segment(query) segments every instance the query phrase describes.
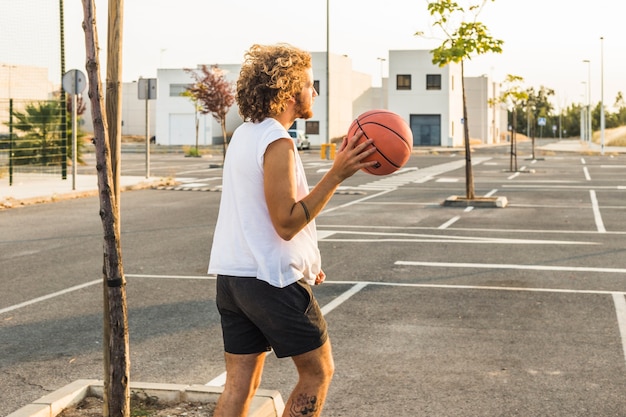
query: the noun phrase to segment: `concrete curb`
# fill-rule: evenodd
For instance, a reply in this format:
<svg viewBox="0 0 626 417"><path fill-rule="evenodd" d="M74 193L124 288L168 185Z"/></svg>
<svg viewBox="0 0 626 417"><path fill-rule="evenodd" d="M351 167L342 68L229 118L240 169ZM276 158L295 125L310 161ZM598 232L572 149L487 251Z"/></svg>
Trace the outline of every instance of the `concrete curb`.
<svg viewBox="0 0 626 417"><path fill-rule="evenodd" d="M449 196L442 204L443 206L450 207L465 207L472 206L478 208L504 208L508 205L508 201L505 196L489 197L476 197L472 199L467 199L466 197L456 196Z"/></svg>
<svg viewBox="0 0 626 417"><path fill-rule="evenodd" d="M42 196L27 197L5 196L0 196L0 210L20 207L43 203L49 203L79 198L96 196L100 193L97 187L97 177L93 176L94 180L94 184L92 188L88 189L69 191L62 191L49 193L41 192ZM163 178L143 179L139 181L129 180L122 176L122 183L120 189L121 192L144 189L176 185L175 179Z"/></svg>
<svg viewBox="0 0 626 417"><path fill-rule="evenodd" d="M8 417L55 417L65 409L77 404L87 396L103 397L103 381L97 380L77 380L43 397L7 416ZM131 382L130 387L131 392L141 392L152 397L157 397L160 401L169 402L187 401L192 402L216 402L224 387L218 387L202 385L191 385L135 382ZM284 409L284 403L279 392L270 390L258 390L252 401L248 417L277 417L281 415Z"/></svg>

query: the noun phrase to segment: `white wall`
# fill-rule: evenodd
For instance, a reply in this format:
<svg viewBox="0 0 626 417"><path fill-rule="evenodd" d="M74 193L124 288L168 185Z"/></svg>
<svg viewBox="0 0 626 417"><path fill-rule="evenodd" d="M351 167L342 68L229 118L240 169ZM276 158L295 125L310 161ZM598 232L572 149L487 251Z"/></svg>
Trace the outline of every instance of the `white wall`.
<svg viewBox="0 0 626 417"><path fill-rule="evenodd" d="M312 52L314 80L319 81L319 94L314 103L312 121L319 122L319 134L306 133L312 145L317 146L327 142L326 95L330 90L330 138L340 137L346 134L351 121L365 111L377 108L386 108L399 114L410 124L411 116L422 115L438 115L440 119L441 146L463 146L463 117L461 76L460 65L451 64L441 68L432 64L430 51L425 50L397 50L388 52L389 78L384 79L382 87L372 87L372 80L370 75L352 71L352 60L348 56L330 54L330 89L326 81L326 52ZM194 82L190 74L180 69L157 69L158 99L150 102L150 133L156 136L157 143L164 145L195 145L195 113L191 99L170 95L170 84L186 85ZM470 135L484 143L497 143L506 139L506 109L499 105L488 107L487 100L498 95L498 85L485 77L466 77ZM124 83L123 134L143 135L145 131L145 101L136 99L136 83ZM223 139L221 128L212 115L199 115L199 145L221 144ZM229 136L242 122L236 102L227 115L227 132ZM441 90L426 90L426 74L441 74ZM223 65L218 66L225 71L226 78L234 83L239 75L240 64ZM397 90L396 79L397 74L411 74L411 90ZM297 129L305 131L306 121L300 119L296 121Z"/></svg>
<svg viewBox="0 0 626 417"><path fill-rule="evenodd" d="M18 112L23 111L26 105L34 101L42 101L51 99L54 91L59 88L55 83L51 82L48 77L48 69L43 67L38 67L0 63L0 133L8 133L9 127L3 123L9 122L9 105L10 99L13 99L13 111Z"/></svg>
<svg viewBox="0 0 626 417"><path fill-rule="evenodd" d="M193 103L188 97L180 96L177 90L171 93L171 85L188 85L194 82L190 74L181 69L157 69L157 76L156 135L156 143L162 145L184 145L193 146L196 142L196 135L195 120L198 119L198 145L212 145L212 129L210 115L196 114Z"/></svg>
<svg viewBox="0 0 626 417"><path fill-rule="evenodd" d="M148 133L150 137L155 135L155 131L156 123L155 119L156 113L156 100L147 100L147 109L146 106L146 100L139 100L138 95L138 82L124 83L122 89L122 135L146 136L146 110L148 114L149 129Z"/></svg>
<svg viewBox="0 0 626 417"><path fill-rule="evenodd" d="M470 138L477 140L484 144L496 144L506 141L507 127L507 112L505 104L497 102L500 94L499 85L491 80L488 76L483 75L478 77L465 77L466 94L468 113Z"/></svg>
<svg viewBox="0 0 626 417"><path fill-rule="evenodd" d="M122 83L122 123L121 134L124 136L140 136L145 137L146 131L146 101L138 99L138 89L137 82ZM83 93L83 102L85 103L86 109L81 119L82 123L80 129L86 133L93 134L93 124L91 112L91 102L87 94L87 88ZM156 100L148 100L149 125L149 129L148 133L150 137L155 135L156 121ZM107 93L103 84L103 95Z"/></svg>
<svg viewBox="0 0 626 417"><path fill-rule="evenodd" d="M463 142L462 115L462 94L460 65L454 64L441 67L432 64L430 52L425 50L396 50L389 52L389 76L387 93L389 110L397 113L403 117L409 122L412 115L439 115L441 119L441 146L461 146ZM441 74L441 90L426 90L426 78L427 74ZM411 75L411 90L397 90L397 75Z"/></svg>
<svg viewBox="0 0 626 417"><path fill-rule="evenodd" d="M469 129L469 135L472 140L478 140L482 143L493 143L493 127L489 122L492 114L489 110L488 100L493 99L489 88L490 84L490 79L485 75L477 77L465 77L466 101L467 105Z"/></svg>

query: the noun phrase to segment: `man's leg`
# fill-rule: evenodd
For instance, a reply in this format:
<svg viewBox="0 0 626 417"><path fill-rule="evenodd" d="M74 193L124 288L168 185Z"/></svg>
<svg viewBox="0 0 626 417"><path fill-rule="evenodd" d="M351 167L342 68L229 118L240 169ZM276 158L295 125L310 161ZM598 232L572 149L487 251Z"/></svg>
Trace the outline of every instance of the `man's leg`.
<svg viewBox="0 0 626 417"><path fill-rule="evenodd" d="M283 417L298 417L302 416L311 417L316 417L321 415L322 408L326 398L327 393L334 371L334 362L332 356L330 341L328 339L322 346L312 351L296 356L292 358L297 368L299 376L299 381L290 396L285 406Z"/></svg>
<svg viewBox="0 0 626 417"><path fill-rule="evenodd" d="M219 397L213 417L247 417L250 402L260 384L266 353L262 352L253 354L235 354L225 353L226 373L226 381L223 393Z"/></svg>

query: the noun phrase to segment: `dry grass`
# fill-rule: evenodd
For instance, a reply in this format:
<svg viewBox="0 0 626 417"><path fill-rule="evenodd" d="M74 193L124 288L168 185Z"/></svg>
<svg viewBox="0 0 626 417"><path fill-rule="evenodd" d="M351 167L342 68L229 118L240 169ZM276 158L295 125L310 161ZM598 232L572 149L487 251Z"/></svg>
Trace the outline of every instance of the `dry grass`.
<svg viewBox="0 0 626 417"><path fill-rule="evenodd" d="M605 130L605 146L626 146L626 126L621 126L619 127ZM600 143L601 139L601 132L595 131L592 138L594 143Z"/></svg>

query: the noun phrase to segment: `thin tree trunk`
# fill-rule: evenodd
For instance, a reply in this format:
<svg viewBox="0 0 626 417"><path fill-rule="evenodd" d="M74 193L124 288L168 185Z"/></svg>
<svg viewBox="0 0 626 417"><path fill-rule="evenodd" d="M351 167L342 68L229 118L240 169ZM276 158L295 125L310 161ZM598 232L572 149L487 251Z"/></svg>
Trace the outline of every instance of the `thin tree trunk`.
<svg viewBox="0 0 626 417"><path fill-rule="evenodd" d="M94 0L83 0L85 38L87 61L86 66L91 104L96 149L97 171L100 205L100 213L104 233L103 250L104 313L110 319L104 330L105 338L105 401L103 411L104 416L130 416L129 367L128 330L126 306L125 279L123 271L120 238L119 201L115 193L120 187L113 174L107 117L104 107L100 69L97 53L98 47Z"/></svg>
<svg viewBox="0 0 626 417"><path fill-rule="evenodd" d="M197 108L197 105L194 101L194 106L196 107L195 114L195 155L198 156L199 154L199 148L198 150L199 144L199 120Z"/></svg>
<svg viewBox="0 0 626 417"><path fill-rule="evenodd" d="M516 105L514 105L512 112L512 123L511 136L510 141L511 139L510 158L510 171L517 172L517 166L516 133L516 129L517 125L516 120L517 117L516 112Z"/></svg>
<svg viewBox="0 0 626 417"><path fill-rule="evenodd" d="M227 141L226 123L225 116L220 120L221 129L222 127L223 139L223 151L224 159L226 154L228 144Z"/></svg>
<svg viewBox="0 0 626 417"><path fill-rule="evenodd" d="M473 175L469 130L469 125L467 115L467 109L464 78L464 65L461 59L461 79L462 85L463 107L464 136L465 151L466 159L466 198L470 200L475 198Z"/></svg>

